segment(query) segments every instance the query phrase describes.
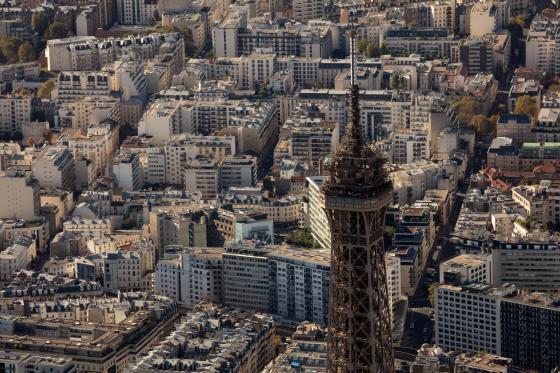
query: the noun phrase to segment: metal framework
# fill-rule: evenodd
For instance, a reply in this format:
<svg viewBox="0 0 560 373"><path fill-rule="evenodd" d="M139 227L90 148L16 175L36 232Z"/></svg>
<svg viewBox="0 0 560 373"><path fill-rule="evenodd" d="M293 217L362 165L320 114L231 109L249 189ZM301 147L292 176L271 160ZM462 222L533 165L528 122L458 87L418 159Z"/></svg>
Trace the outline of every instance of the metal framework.
<svg viewBox="0 0 560 373"><path fill-rule="evenodd" d="M384 162L362 139L359 108L359 89L355 82L355 35L351 36L351 119L348 124L341 144L332 160L329 177L324 186L326 211L330 225L332 238L331 253L331 271L328 340L328 372L394 372L394 364L392 351L390 318L382 233L385 210L392 198L392 188L383 166Z"/></svg>

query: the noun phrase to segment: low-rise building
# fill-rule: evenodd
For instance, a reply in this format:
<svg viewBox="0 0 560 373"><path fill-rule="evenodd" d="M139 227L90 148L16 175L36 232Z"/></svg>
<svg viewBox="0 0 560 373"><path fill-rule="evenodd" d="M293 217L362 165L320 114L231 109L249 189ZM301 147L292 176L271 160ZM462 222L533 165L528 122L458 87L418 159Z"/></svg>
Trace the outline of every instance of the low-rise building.
<svg viewBox="0 0 560 373"><path fill-rule="evenodd" d="M15 272L26 268L27 266L36 255L36 246L35 242L32 238L24 236L20 236L7 248L0 252L0 280L6 280Z"/></svg>
<svg viewBox="0 0 560 373"><path fill-rule="evenodd" d="M232 371L247 372L254 372L261 371L274 356L274 335L275 327L272 317L262 314L243 311L233 308L222 308L206 303L202 303L197 306L182 319L171 333L128 368L129 372L147 373L163 369L178 370L182 369L195 370L212 370L218 364L225 369ZM199 327L204 325L205 334L201 335ZM209 348L204 346L214 346Z"/></svg>

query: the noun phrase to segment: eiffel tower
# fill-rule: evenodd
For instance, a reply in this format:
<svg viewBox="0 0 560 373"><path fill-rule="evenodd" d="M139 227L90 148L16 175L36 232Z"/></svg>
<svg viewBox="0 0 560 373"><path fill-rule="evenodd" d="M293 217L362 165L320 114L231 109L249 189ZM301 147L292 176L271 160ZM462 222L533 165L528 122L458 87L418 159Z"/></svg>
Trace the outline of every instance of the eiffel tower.
<svg viewBox="0 0 560 373"><path fill-rule="evenodd" d="M350 120L346 127L343 139L333 158L327 179L324 185L325 206L331 230L331 271L328 338L328 372L394 372L394 363L392 349L390 315L382 234L385 211L392 198L392 186L383 167L384 161L371 146L365 143L360 123L359 88L355 80L355 32L351 33L351 81Z"/></svg>

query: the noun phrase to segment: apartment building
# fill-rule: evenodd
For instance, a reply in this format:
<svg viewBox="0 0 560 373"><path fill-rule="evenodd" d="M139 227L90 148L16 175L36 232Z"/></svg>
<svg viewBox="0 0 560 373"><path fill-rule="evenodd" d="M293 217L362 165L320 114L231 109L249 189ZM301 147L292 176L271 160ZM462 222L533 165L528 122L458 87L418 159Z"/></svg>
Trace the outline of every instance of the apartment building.
<svg viewBox="0 0 560 373"><path fill-rule="evenodd" d="M20 237L24 236L33 238L35 242L37 252L43 253L43 254L47 252L47 244L50 238L49 222L43 217L41 216L26 220L20 219L11 219L0 221L0 230L3 230L3 239L8 242L13 241Z"/></svg>
<svg viewBox="0 0 560 373"><path fill-rule="evenodd" d="M117 14L119 23L125 25L144 25L148 26L154 24L156 20L156 16L158 13L158 2L151 0L116 0L117 8Z"/></svg>
<svg viewBox="0 0 560 373"><path fill-rule="evenodd" d="M532 120L529 115L521 114L500 114L496 126L496 138L503 137L512 139L513 144L519 146L526 142L531 142L535 140L531 130L532 126Z"/></svg>
<svg viewBox="0 0 560 373"><path fill-rule="evenodd" d="M271 312L287 319L311 321L325 326L328 322L328 309L330 274L330 256L327 250L300 250L282 246L272 250L268 255L268 260L270 268Z"/></svg>
<svg viewBox="0 0 560 373"><path fill-rule="evenodd" d="M20 236L9 246L0 252L0 280L6 280L15 272L26 268L27 266L35 257L37 253L35 240L30 237L24 236Z"/></svg>
<svg viewBox="0 0 560 373"><path fill-rule="evenodd" d="M122 123L121 118L121 103L118 97L89 95L80 98L61 102L57 113L55 119L58 123L58 127L79 129L86 132L89 125L95 124L99 124L105 121L113 121L116 123Z"/></svg>
<svg viewBox="0 0 560 373"><path fill-rule="evenodd" d="M113 159L112 166L112 174L114 175L117 185L125 190L139 190L143 188L144 184L144 178L138 154L122 153Z"/></svg>
<svg viewBox="0 0 560 373"><path fill-rule="evenodd" d="M127 101L136 98L141 100L145 100L147 92L147 86L144 61L136 60L134 54L131 55L124 55L121 59L117 60L112 64L104 66L102 70L109 73L111 77L111 88L113 91L122 92L121 101ZM165 47L161 46L161 51L164 51Z"/></svg>
<svg viewBox="0 0 560 373"><path fill-rule="evenodd" d="M266 249L257 247L241 246L227 248L223 256L223 287L224 304L233 307L263 312L269 312L269 303L270 289L269 266Z"/></svg>
<svg viewBox="0 0 560 373"><path fill-rule="evenodd" d="M263 198L260 207L256 207L266 213L267 217L272 220L276 225L293 226L298 226L302 218L301 203L300 199L294 196L287 195L281 198Z"/></svg>
<svg viewBox="0 0 560 373"><path fill-rule="evenodd" d="M85 135L79 130L75 129L66 129L59 134L58 143L65 145L71 151L75 158L82 156L94 163L96 174L104 174L107 167L117 149L118 143L118 127L112 123L104 122L98 125L90 125Z"/></svg>
<svg viewBox="0 0 560 373"><path fill-rule="evenodd" d="M32 164L34 177L35 176L42 188L57 188L72 191L75 184L76 173L73 154L67 147L62 146L46 145L41 151Z"/></svg>
<svg viewBox="0 0 560 373"><path fill-rule="evenodd" d="M68 101L80 100L89 97L106 97L110 95L112 87L111 84L111 77L108 72L82 71L59 72L55 89L53 92L53 97L63 102Z"/></svg>
<svg viewBox="0 0 560 373"><path fill-rule="evenodd" d="M16 132L22 132L22 126L23 124L31 121L31 96L25 96L12 95L8 96L0 96L0 133L7 135L12 135Z"/></svg>
<svg viewBox="0 0 560 373"><path fill-rule="evenodd" d="M541 234L541 237L529 237L525 240L508 239L495 240L492 250L492 284L496 286L506 283L514 284L519 288L542 292L551 291L558 288L560 281L560 272L558 264L560 261L560 254L556 242L548 242L547 238L548 234Z"/></svg>
<svg viewBox="0 0 560 373"><path fill-rule="evenodd" d="M257 182L257 162L255 157L246 155L229 155L222 160L219 166L219 171L220 175L219 186L220 190L226 190L232 187L254 187Z"/></svg>
<svg viewBox="0 0 560 373"><path fill-rule="evenodd" d="M128 368L130 372L146 373L161 369L161 364L174 370L211 370L215 368L215 360L220 360L223 365L236 372L260 372L274 356L274 343L275 329L274 322L271 316L257 313L253 313L233 308L223 308L207 303L202 303L187 313L186 317L178 321L176 328L158 344L157 344ZM200 333L197 325L206 325L206 332L196 340L203 346L216 346L211 349L189 346L192 341L192 337ZM182 358L190 355L193 348L198 351L192 358Z"/></svg>
<svg viewBox="0 0 560 373"><path fill-rule="evenodd" d="M194 135L186 133L172 136L164 145L165 173L166 184L181 185L185 182L185 172L189 162L198 157L203 157L214 160L216 162L223 162L226 158L237 154L235 137L230 135L220 136L212 136Z"/></svg>
<svg viewBox="0 0 560 373"><path fill-rule="evenodd" d="M295 0L292 5L293 9L293 19L297 21L305 24L310 20L318 20L323 18L324 12L325 7L323 2L318 0Z"/></svg>
<svg viewBox="0 0 560 373"><path fill-rule="evenodd" d="M3 351L0 355L0 364L4 366L6 370L15 373L22 373L26 372L31 373L44 373L48 372L57 373L76 373L77 369L72 359L65 357L54 357L41 354L32 354L10 351Z"/></svg>
<svg viewBox="0 0 560 373"><path fill-rule="evenodd" d="M458 41L449 33L447 29L434 28L416 29L388 29L380 38L380 43L385 45L388 51L392 55L403 55L418 54L424 56L428 56L451 57L452 48L457 45Z"/></svg>
<svg viewBox="0 0 560 373"><path fill-rule="evenodd" d="M105 252L88 256L87 258L95 264L96 272L96 276L101 279L105 290L110 292L125 291L149 290L150 282L148 272L148 264L153 262L153 258L154 252L149 250L139 250L135 251L123 251Z"/></svg>
<svg viewBox="0 0 560 373"><path fill-rule="evenodd" d="M445 28L453 32L455 30L456 8L456 3L453 1L436 1L435 3L429 4L428 11L428 18L427 26L429 27L445 29Z"/></svg>
<svg viewBox="0 0 560 373"><path fill-rule="evenodd" d="M184 64L184 44L183 37L177 33L171 33L165 34L153 33L148 35L130 36L119 38L98 39L92 36L75 37L49 40L45 52L48 62L48 71L91 71L100 70L103 66L112 63L126 55L134 55L137 60L142 61L150 60L160 53L167 55L174 61L173 65L179 70ZM123 0L127 1L143 1L141 0Z"/></svg>
<svg viewBox="0 0 560 373"><path fill-rule="evenodd" d="M192 122L192 111L180 101L165 99L160 99L153 102L143 114L138 124L138 132L139 136L147 136L152 137L155 141L164 142L170 139L172 135L181 133L192 132L193 127Z"/></svg>
<svg viewBox="0 0 560 373"><path fill-rule="evenodd" d="M287 155L290 159L307 164L311 172L318 173L326 157L331 154L338 144L340 132L339 126L336 121L328 121L324 119L325 115L320 110L319 105L309 104L303 104L295 108L285 122L280 131L280 138L287 142ZM275 159L276 167L279 167L279 163L284 157L277 155L275 149Z"/></svg>
<svg viewBox="0 0 560 373"><path fill-rule="evenodd" d="M454 285L458 285L468 283L491 283L492 279L492 256L487 253L481 253L479 254L461 254L441 263L439 270L439 282L442 283Z"/></svg>
<svg viewBox="0 0 560 373"><path fill-rule="evenodd" d="M324 176L312 176L306 178L307 186L307 195L309 200L307 210L307 217L306 226L309 230L315 241L324 249L330 248L331 242L331 234L329 225L325 210L324 194L321 188L323 183L327 178Z"/></svg>
<svg viewBox="0 0 560 373"><path fill-rule="evenodd" d="M445 284L436 287L435 328L437 345L445 349L473 353L483 350L512 359L513 365L525 369L533 369L539 371L549 371L560 363L560 351L556 346L560 328L560 312L558 299L554 296L537 293L530 293L519 290L513 285L505 285L501 287L493 287L486 284L474 283L459 287Z"/></svg>
<svg viewBox="0 0 560 373"><path fill-rule="evenodd" d="M443 348L461 352L489 351L489 353L501 355L500 314L499 301L485 290L491 289L491 285L475 284L458 287L445 284L437 287L435 294L435 337L437 345Z"/></svg>
<svg viewBox="0 0 560 373"><path fill-rule="evenodd" d="M9 64L5 64L0 67L0 82L10 82L14 80L31 80L39 78L40 73L39 62L23 62L21 63Z"/></svg>
<svg viewBox="0 0 560 373"><path fill-rule="evenodd" d="M212 30L212 37L216 57L236 57L244 55L249 55L256 50L266 48L272 48L273 53L278 55L329 58L332 51L332 35L328 26L320 26L316 27L298 24L287 24L281 27L276 23L264 24L254 24L249 27L247 25L247 14L242 11L232 10L226 16L222 22Z"/></svg>
<svg viewBox="0 0 560 373"><path fill-rule="evenodd" d="M393 162L397 164L407 164L424 160L428 160L430 156L430 141L429 137L425 132L419 131L412 132L410 131L401 131L392 133L392 152Z"/></svg>
<svg viewBox="0 0 560 373"><path fill-rule="evenodd" d="M215 199L219 190L220 172L216 161L206 158L198 157L188 162L185 172L185 181L184 183L186 192L200 192L203 200L211 200Z"/></svg>
<svg viewBox="0 0 560 373"><path fill-rule="evenodd" d="M7 170L0 177L0 188L3 192L4 200L0 205L0 219L12 219L16 218L28 220L40 215L40 186L38 180L34 179L31 172L27 172L16 170Z"/></svg>
<svg viewBox="0 0 560 373"><path fill-rule="evenodd" d="M149 227L150 237L157 249L157 257L159 257L164 248L170 245L178 245L188 247L204 247L209 245L207 234L207 225L202 218L205 216L203 212L198 210L191 212L180 212L166 211L162 208L156 208L149 213Z"/></svg>
<svg viewBox="0 0 560 373"><path fill-rule="evenodd" d="M465 82L464 91L467 95L474 98L479 104L483 113L489 113L492 107L492 104L495 100L498 89L498 83L491 72L487 73L479 73L473 76L468 77Z"/></svg>

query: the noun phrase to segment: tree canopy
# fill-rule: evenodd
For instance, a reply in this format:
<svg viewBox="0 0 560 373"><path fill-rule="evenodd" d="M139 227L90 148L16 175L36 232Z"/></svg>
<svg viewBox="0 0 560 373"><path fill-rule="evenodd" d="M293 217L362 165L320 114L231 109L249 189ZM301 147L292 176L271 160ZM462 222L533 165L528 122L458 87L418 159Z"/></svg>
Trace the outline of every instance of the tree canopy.
<svg viewBox="0 0 560 373"><path fill-rule="evenodd" d="M49 19L47 15L43 12L34 12L31 19L31 26L34 32L38 33L40 37L42 37L49 26Z"/></svg>
<svg viewBox="0 0 560 373"><path fill-rule="evenodd" d="M482 108L480 104L474 97L468 96L464 96L453 104L453 108L457 114L458 119L462 127L470 127L472 119L475 115L482 114Z"/></svg>
<svg viewBox="0 0 560 373"><path fill-rule="evenodd" d="M19 47L25 42L21 39L16 37L11 37L9 38L0 40L0 45L2 53L8 62L11 63L18 62L20 58L19 55Z"/></svg>
<svg viewBox="0 0 560 373"><path fill-rule="evenodd" d="M19 61L22 62L29 62L34 61L36 60L36 56L35 51L32 45L28 42L24 42L24 43L20 45L18 49L18 53Z"/></svg>
<svg viewBox="0 0 560 373"><path fill-rule="evenodd" d="M65 26L62 22L56 21L49 25L44 35L47 40L65 38L68 34L68 33Z"/></svg>
<svg viewBox="0 0 560 373"><path fill-rule="evenodd" d="M37 94L37 96L42 98L49 99L51 98L51 93L55 86L54 82L52 80L48 80L43 83L43 85L38 89Z"/></svg>
<svg viewBox="0 0 560 373"><path fill-rule="evenodd" d="M538 114L538 108L536 99L530 96L525 95L520 97L516 101L515 108L514 110L516 114L525 114L529 115L533 118L536 118Z"/></svg>
<svg viewBox="0 0 560 373"><path fill-rule="evenodd" d="M286 239L286 242L293 245L305 247L309 248L318 247L314 239L308 230L303 229L299 229L289 234Z"/></svg>

